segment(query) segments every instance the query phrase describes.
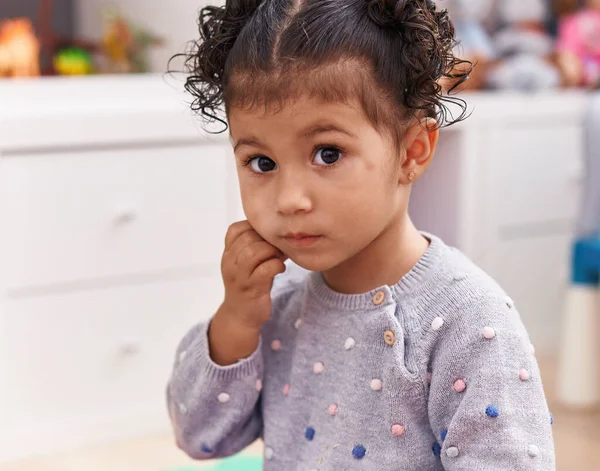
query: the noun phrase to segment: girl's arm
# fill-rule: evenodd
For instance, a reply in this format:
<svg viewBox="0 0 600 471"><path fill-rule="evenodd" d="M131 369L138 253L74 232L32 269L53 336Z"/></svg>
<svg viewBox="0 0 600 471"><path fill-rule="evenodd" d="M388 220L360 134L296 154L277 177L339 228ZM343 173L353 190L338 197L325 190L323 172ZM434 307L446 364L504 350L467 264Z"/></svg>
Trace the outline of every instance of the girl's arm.
<svg viewBox="0 0 600 471"><path fill-rule="evenodd" d="M262 434L262 415L260 411L260 392L263 373L263 360L260 347L249 357L230 366L223 367L216 364L211 358L209 351L208 332L209 324L203 324L195 327L184 337L178 349L172 376L167 389L167 398L169 414L178 446L194 459L204 459L226 457L237 453L252 443Z"/></svg>
<svg viewBox="0 0 600 471"><path fill-rule="evenodd" d="M224 301L210 323L195 327L184 337L177 351L175 364L167 392L168 407L178 446L194 459L225 457L239 452L259 437L262 431L262 415L260 409L260 397L264 367L260 340L261 330L272 314L272 298L277 296L275 277L286 270L284 263L285 256L275 247L264 240L252 227L247 220L231 224L227 232L221 266L225 292Z"/></svg>
<svg viewBox="0 0 600 471"><path fill-rule="evenodd" d="M433 453L440 455L445 470L477 470L494 471L525 470L548 471L555 470L554 448L551 427L552 418L547 406L537 363L525 329L511 301L497 296L487 296L481 299L465 299L453 319L446 319L432 350L431 377L429 400L429 415L431 426L436 437Z"/></svg>

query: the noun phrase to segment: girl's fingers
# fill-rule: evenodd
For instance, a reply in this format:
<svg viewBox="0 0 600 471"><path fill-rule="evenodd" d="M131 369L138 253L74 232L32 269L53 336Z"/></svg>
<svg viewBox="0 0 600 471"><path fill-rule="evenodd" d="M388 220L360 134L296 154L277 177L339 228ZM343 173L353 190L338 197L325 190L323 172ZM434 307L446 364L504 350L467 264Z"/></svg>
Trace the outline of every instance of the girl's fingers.
<svg viewBox="0 0 600 471"><path fill-rule="evenodd" d="M278 249L267 242L263 240L259 240L247 245L239 251L236 263L238 269L242 271L244 275L251 276L258 266L267 261L274 258L279 260L283 255Z"/></svg>

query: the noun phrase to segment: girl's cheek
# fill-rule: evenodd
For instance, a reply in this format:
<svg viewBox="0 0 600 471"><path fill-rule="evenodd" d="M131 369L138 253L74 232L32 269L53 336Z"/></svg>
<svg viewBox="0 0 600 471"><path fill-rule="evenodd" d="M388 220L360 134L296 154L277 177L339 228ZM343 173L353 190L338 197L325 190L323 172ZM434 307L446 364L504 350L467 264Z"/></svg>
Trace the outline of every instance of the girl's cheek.
<svg viewBox="0 0 600 471"><path fill-rule="evenodd" d="M274 241L274 235L270 229L271 223L270 225L268 210L264 207L262 211L258 210L254 210L258 208L245 208L245 214L248 221L255 231L264 239L268 242L272 244Z"/></svg>

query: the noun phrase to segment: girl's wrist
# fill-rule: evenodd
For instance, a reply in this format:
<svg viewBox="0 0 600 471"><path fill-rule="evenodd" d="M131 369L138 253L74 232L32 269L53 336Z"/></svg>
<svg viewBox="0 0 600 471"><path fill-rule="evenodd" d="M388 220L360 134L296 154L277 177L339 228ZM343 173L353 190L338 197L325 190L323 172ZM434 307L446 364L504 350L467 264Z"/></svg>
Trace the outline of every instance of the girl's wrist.
<svg viewBox="0 0 600 471"><path fill-rule="evenodd" d="M211 359L217 364L221 366L227 366L232 365L252 355L255 351L259 344L260 338L260 327L255 328L244 325L235 320L235 313L230 313L220 308L215 315L210 324L208 334L209 348Z"/></svg>

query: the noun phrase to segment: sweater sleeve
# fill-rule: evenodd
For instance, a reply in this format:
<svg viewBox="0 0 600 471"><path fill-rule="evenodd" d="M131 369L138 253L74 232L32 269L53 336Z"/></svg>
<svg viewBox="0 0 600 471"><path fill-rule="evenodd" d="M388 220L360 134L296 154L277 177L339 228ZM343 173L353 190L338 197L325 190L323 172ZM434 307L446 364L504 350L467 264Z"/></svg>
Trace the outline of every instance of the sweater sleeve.
<svg viewBox="0 0 600 471"><path fill-rule="evenodd" d="M455 316L437 320L439 334L431 355L431 381L428 403L430 424L437 438L432 451L441 459L444 469L450 471L505 471L514 470L549 471L555 469L554 447L551 428L552 417L548 409L534 352L518 313L510 299L486 299L463 300L464 305Z"/></svg>
<svg viewBox="0 0 600 471"><path fill-rule="evenodd" d="M197 325L188 332L179 345L173 370L167 389L167 405L178 446L192 458L201 460L231 456L241 451L263 435L261 395L265 367L262 345L266 326L262 331L261 341L255 352L249 357L231 366L221 367L213 362L209 354L208 333L210 323ZM307 271L288 260L285 273L276 276L271 293L273 304L272 318L277 318L284 309L289 296L306 277Z"/></svg>
<svg viewBox="0 0 600 471"><path fill-rule="evenodd" d="M200 324L192 329L183 339L178 348L172 375L167 388L167 400L169 416L171 420L178 446L193 459L205 459L227 457L239 452L256 440L262 434L262 415L260 409L260 392L262 381L264 364L260 345L250 357L228 367L221 367L210 359L207 333L209 324Z"/></svg>

